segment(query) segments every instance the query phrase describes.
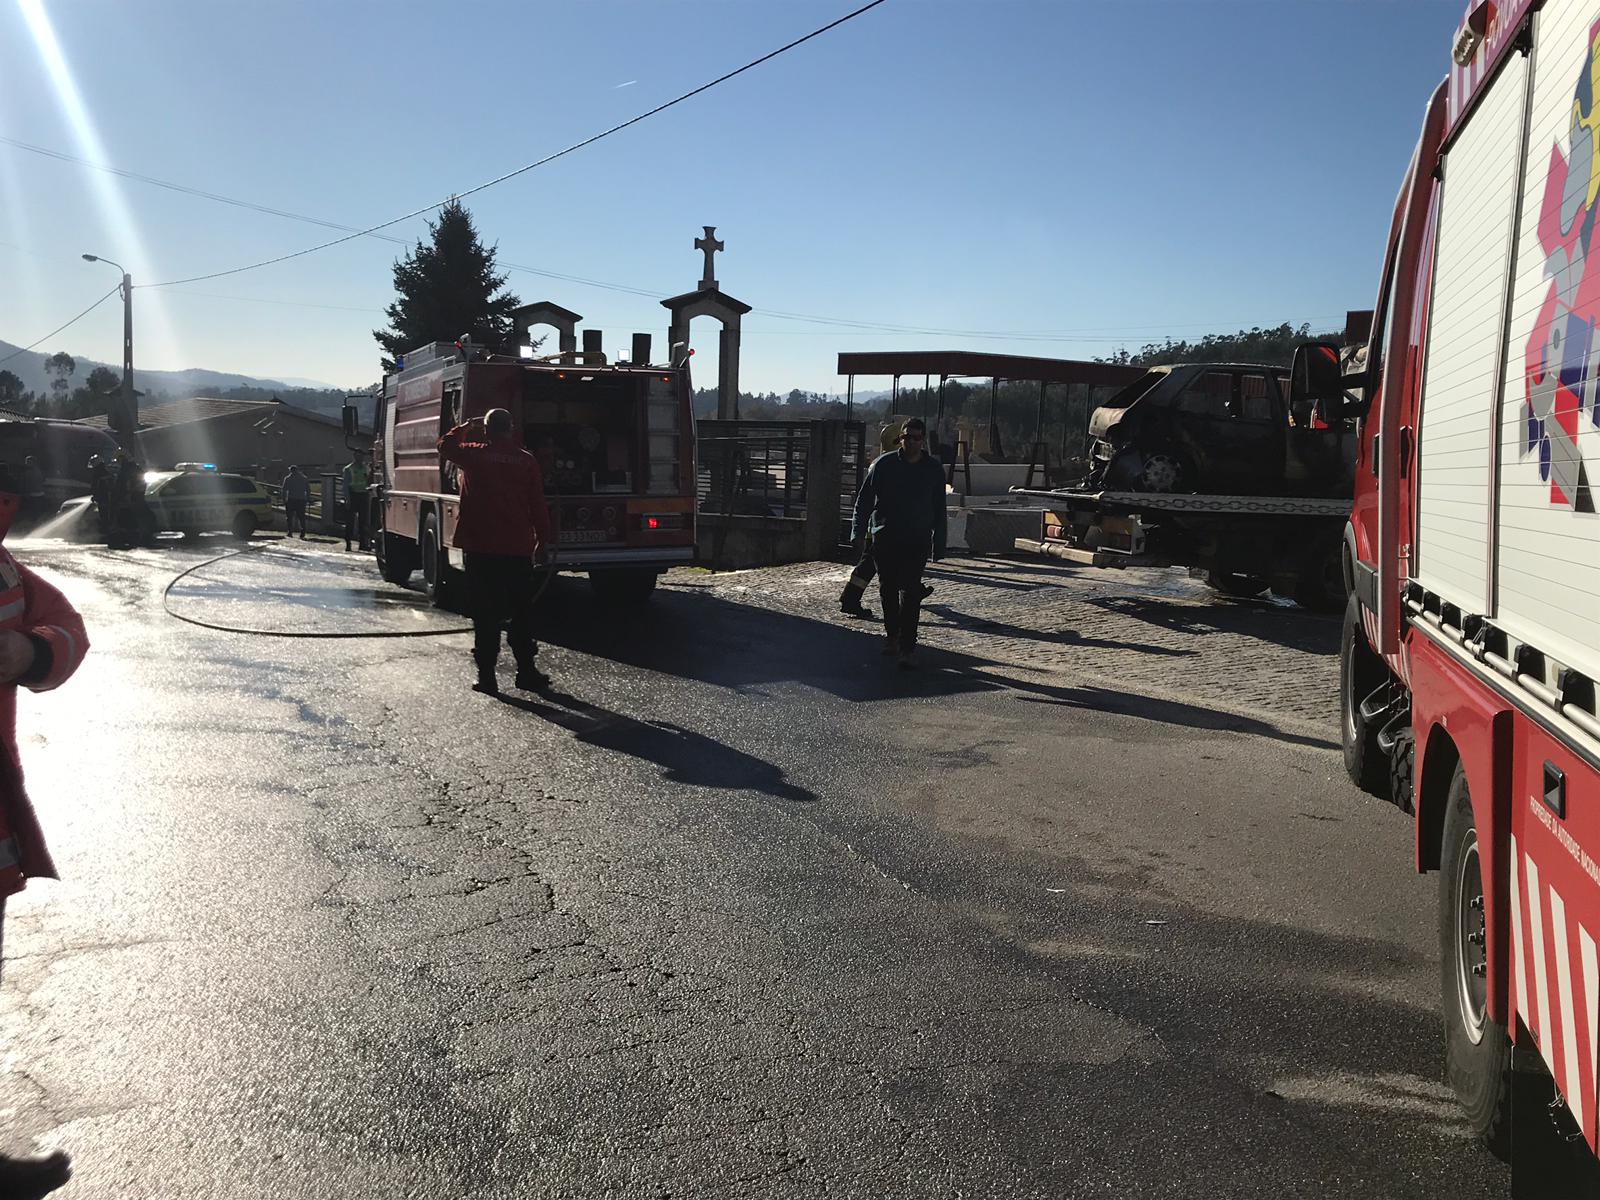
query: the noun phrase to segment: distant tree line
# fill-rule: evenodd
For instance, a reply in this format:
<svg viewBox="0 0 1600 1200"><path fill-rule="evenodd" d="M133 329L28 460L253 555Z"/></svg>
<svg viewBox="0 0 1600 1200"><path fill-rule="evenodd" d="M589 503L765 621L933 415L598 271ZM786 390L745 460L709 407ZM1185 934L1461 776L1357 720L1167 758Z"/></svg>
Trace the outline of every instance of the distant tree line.
<svg viewBox="0 0 1600 1200"><path fill-rule="evenodd" d="M1233 362L1288 366L1292 362L1295 346L1306 340L1342 340L1342 331L1312 334L1308 322L1295 326L1287 322L1279 326L1267 328L1256 327L1231 333L1209 334L1195 341L1167 339L1159 343L1146 343L1136 353L1123 349L1095 361L1121 365L1152 366L1202 362Z"/></svg>
<svg viewBox="0 0 1600 1200"><path fill-rule="evenodd" d="M46 359L44 368L50 382L45 391L26 390L21 379L11 371L0 369L0 407L22 413L76 419L106 413L121 389L121 374L105 366L94 367L77 387L72 386L78 364L72 356L62 351Z"/></svg>

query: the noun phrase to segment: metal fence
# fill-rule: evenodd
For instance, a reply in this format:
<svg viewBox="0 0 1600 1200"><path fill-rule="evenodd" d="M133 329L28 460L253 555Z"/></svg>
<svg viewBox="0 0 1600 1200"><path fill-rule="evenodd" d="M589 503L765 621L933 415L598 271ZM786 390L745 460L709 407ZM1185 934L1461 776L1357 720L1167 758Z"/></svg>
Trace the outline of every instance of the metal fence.
<svg viewBox="0 0 1600 1200"><path fill-rule="evenodd" d="M697 423L698 478L697 497L699 510L708 514L805 518L811 438L811 421L794 422L704 419ZM855 495L870 459L866 457L865 428L862 422L844 422L844 463L840 488L841 544L849 540L849 521Z"/></svg>
<svg viewBox="0 0 1600 1200"><path fill-rule="evenodd" d="M809 425L801 423L701 420L697 428L698 465L697 494L699 510L709 513L803 518L805 514L807 465L810 443Z"/></svg>
<svg viewBox="0 0 1600 1200"><path fill-rule="evenodd" d="M844 423L844 460L841 481L841 529L838 542L841 546L851 544L851 528L854 504L867 470L876 456L876 444L869 450L866 440L866 426L864 422L848 421Z"/></svg>

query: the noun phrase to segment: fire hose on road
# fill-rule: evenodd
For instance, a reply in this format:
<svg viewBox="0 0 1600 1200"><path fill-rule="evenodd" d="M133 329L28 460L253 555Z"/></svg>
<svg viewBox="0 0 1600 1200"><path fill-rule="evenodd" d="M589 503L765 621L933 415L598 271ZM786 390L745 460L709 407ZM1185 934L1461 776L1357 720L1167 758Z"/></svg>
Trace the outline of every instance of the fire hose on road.
<svg viewBox="0 0 1600 1200"><path fill-rule="evenodd" d="M184 614L174 607L173 590L188 577L217 564L244 556L261 557L271 553L264 545L234 549L193 564L168 581L162 591L162 603L167 614L182 622L210 630L254 636L305 639L357 639L438 637L472 632L473 626L469 623L440 628L414 629L277 629L236 625ZM534 603L541 599L557 570L552 562L539 568L540 578L534 596Z"/></svg>

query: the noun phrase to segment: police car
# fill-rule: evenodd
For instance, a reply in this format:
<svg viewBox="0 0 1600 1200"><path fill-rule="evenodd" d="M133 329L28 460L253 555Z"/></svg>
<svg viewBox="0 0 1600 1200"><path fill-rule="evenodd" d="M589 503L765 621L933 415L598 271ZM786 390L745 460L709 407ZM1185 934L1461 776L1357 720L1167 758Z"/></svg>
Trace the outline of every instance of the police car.
<svg viewBox="0 0 1600 1200"><path fill-rule="evenodd" d="M176 531L190 537L209 531L226 531L243 540L272 523L271 497L259 483L249 477L217 471L212 464L179 463L177 469L144 473L146 514L139 515L146 536L161 531ZM97 527L94 515L94 502L89 495L69 500L61 506L61 536L84 540L93 537Z"/></svg>
<svg viewBox="0 0 1600 1200"><path fill-rule="evenodd" d="M226 531L241 539L247 538L257 530L270 526L272 516L271 499L260 483L246 476L219 472L211 464L179 463L175 470L146 472L145 501L154 519L154 529L177 531L190 536L209 531Z"/></svg>

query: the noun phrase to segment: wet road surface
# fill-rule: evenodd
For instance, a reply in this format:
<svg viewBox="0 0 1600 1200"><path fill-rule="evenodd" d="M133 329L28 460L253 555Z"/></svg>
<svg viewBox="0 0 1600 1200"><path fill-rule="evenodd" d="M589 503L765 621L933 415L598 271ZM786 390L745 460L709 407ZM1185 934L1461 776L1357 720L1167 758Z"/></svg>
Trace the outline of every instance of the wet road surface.
<svg viewBox="0 0 1600 1200"><path fill-rule="evenodd" d="M95 650L64 690L22 700L22 752L65 882L32 886L9 910L0 1019L7 1146L62 1146L78 1163L65 1197L472 1196L1504 1196L1507 1173L1467 1139L1441 1079L1432 879L1411 874L1407 819L1350 788L1324 730L1166 694L1149 697L1062 670L1019 672L966 648L929 651L924 671L902 675L881 660L872 630L737 601L702 586L664 586L643 614L601 610L580 581L558 581L542 605L550 694L473 695L465 636L281 638L214 631L189 621L282 633L431 632L460 626L383 584L358 556L274 542L172 579L231 547L211 542L121 555L49 544L18 548L85 611Z"/></svg>

